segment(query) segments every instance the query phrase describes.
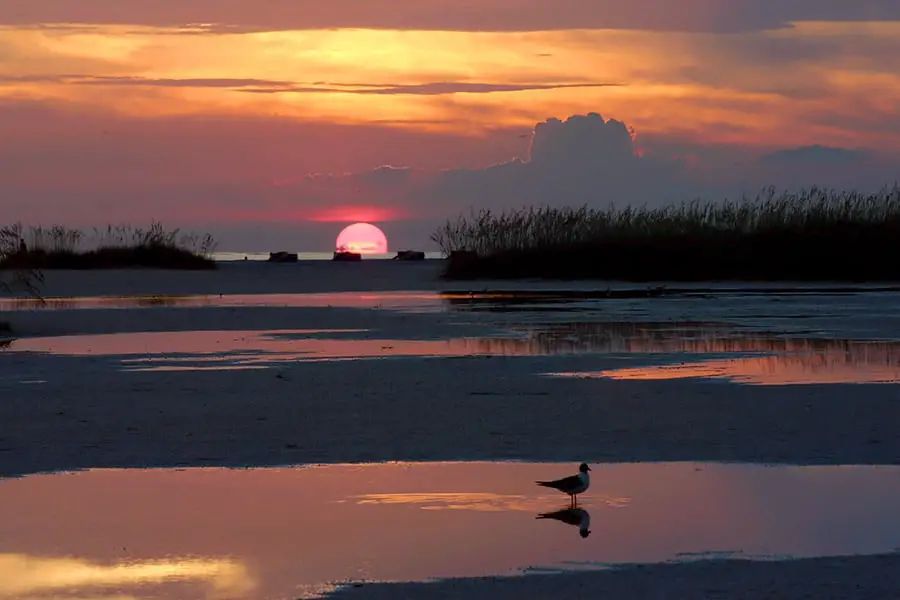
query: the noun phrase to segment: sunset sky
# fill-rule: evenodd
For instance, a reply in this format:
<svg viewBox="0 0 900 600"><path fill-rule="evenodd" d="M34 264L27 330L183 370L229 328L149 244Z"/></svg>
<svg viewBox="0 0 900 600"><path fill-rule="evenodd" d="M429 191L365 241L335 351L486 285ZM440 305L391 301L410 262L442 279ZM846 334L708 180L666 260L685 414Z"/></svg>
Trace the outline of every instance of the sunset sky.
<svg viewBox="0 0 900 600"><path fill-rule="evenodd" d="M377 223L387 232L393 246L430 248L427 239L435 224L472 206L511 207L527 204L659 204L693 198L755 194L763 184L792 187L814 184L874 191L900 178L900 3L895 0L467 0L230 0L0 0L0 204L4 222L84 226L157 221L216 233L222 250L331 250L340 227L357 219Z"/></svg>

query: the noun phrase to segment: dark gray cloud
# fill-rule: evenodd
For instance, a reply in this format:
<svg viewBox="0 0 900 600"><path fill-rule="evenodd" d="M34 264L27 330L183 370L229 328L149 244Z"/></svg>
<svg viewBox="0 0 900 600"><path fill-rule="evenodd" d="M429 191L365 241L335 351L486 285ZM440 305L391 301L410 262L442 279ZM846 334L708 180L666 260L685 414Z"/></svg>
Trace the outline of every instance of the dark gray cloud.
<svg viewBox="0 0 900 600"><path fill-rule="evenodd" d="M291 82L272 80L233 78L148 78L128 76L96 76L92 77L71 78L62 82L77 85L130 86L179 87L243 88L259 86L291 86Z"/></svg>
<svg viewBox="0 0 900 600"><path fill-rule="evenodd" d="M116 0L0 0L0 24L77 23L109 23L139 25L176 26L204 24L186 29L185 33L334 28L340 27L482 31L522 31L601 28L725 32L778 28L797 20L900 20L900 4L895 0L683 0L676 2L669 0L530 0L525 7L522 0L481 0L477 2L461 2L457 0L327 0L269 0L263 3L244 0L157 0L153 2L124 2Z"/></svg>
<svg viewBox="0 0 900 600"><path fill-rule="evenodd" d="M302 179L292 190L297 198L330 198L338 204L351 201L360 192L372 202L401 207L404 212L420 219L438 219L474 208L508 209L531 205L572 206L588 205L599 206L637 204L662 204L683 199L701 191L701 187L689 181L682 161L649 156L639 156L635 149L629 128L622 122L591 113L562 119L549 119L535 126L526 156L483 168L458 168L438 171L381 166L376 170L339 175L320 175Z"/></svg>
<svg viewBox="0 0 900 600"><path fill-rule="evenodd" d="M434 194L445 203L461 206L515 207L525 205L597 205L642 203L662 203L675 200L693 192L680 161L650 156L639 156L635 149L629 128L622 122L612 119L607 120L597 113L571 116L567 120L550 119L535 126L528 159L518 159L484 169L455 170L443 173L436 179Z"/></svg>
<svg viewBox="0 0 900 600"><path fill-rule="evenodd" d="M226 78L149 78L130 76L103 76L72 74L43 74L18 76L8 75L0 75L0 84L35 83L51 83L71 85L175 87L243 88L248 87L290 87L296 85L294 82L258 79Z"/></svg>
<svg viewBox="0 0 900 600"><path fill-rule="evenodd" d="M659 206L698 198L712 200L753 196L770 184L787 191L812 186L875 191L894 182L896 175L893 159L868 150L815 146L782 149L758 157L742 147L693 147L675 139L643 153L636 150L630 128L622 122L591 113L562 120L552 118L535 126L528 156L485 168L453 169L436 173L406 172L381 200L400 203L415 215L417 207L429 206L422 216L436 217L435 204L443 214L465 211L471 208L513 209L524 206L592 206L596 207L638 205ZM360 185L379 173L355 173L348 180ZM331 181L332 190L340 186L340 179Z"/></svg>
<svg viewBox="0 0 900 600"><path fill-rule="evenodd" d="M7 220L94 226L97 215L111 222L145 222L155 218L174 226L228 231L221 249L248 250L273 244L300 249L331 248L335 223L309 223L322 214L361 214L343 208L381 209L398 245L423 246L435 223L471 208L516 208L529 205L654 206L696 198L718 199L753 194L770 184L789 189L813 185L870 191L892 183L897 176L896 158L870 150L824 146L781 149L759 160L758 151L741 147L713 147L675 137L664 139L641 135L643 154L636 151L627 123L593 113L543 121L534 127L529 148L520 128L499 131L487 138L384 127L295 122L276 118L183 117L130 119L124 116L62 111L47 103L0 101L0 126L5 142L0 148L0 205ZM289 244L293 230L298 237L294 245Z"/></svg>
<svg viewBox="0 0 900 600"><path fill-rule="evenodd" d="M624 84L601 82L497 84L478 82L439 82L418 84L346 83L319 82L311 83L245 78L148 78L133 76L98 76L67 74L56 75L45 74L16 76L0 74L0 84L43 83L89 86L123 86L189 88L227 88L249 93L264 94L291 93L333 93L363 95L443 95L459 93L485 94L489 93L578 88L615 87Z"/></svg>
<svg viewBox="0 0 900 600"><path fill-rule="evenodd" d="M868 156L868 152L859 150L818 145L814 145L776 151L760 157L759 162L764 165L792 165L837 166L854 165L865 161Z"/></svg>
<svg viewBox="0 0 900 600"><path fill-rule="evenodd" d="M882 155L871 149L847 148L819 145L813 145L779 150L765 155L745 170L745 175L781 188L820 187L856 190L869 193L897 183L900 179L896 167L896 156Z"/></svg>
<svg viewBox="0 0 900 600"><path fill-rule="evenodd" d="M345 85L334 85L327 87L293 86L287 87L278 85L272 86L249 87L243 92L265 94L288 93L339 93L363 95L443 95L461 93L485 94L490 93L577 88L617 87L624 84L603 82L589 83L553 83L549 84L539 83L503 84L476 82L436 82L420 84L400 84L396 85L386 84L365 84L365 86L349 87Z"/></svg>

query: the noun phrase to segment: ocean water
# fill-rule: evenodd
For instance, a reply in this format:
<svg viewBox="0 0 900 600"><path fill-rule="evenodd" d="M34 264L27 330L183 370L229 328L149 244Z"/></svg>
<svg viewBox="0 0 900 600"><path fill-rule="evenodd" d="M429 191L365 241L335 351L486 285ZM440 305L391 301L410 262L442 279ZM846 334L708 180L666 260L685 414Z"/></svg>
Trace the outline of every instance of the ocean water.
<svg viewBox="0 0 900 600"><path fill-rule="evenodd" d="M267 261L269 257L269 252L217 252L212 255L214 260L221 262L241 261L245 260L252 261ZM314 261L332 260L333 256L333 252L297 252L299 260L304 261L316 260ZM363 260L388 260L392 259L396 256L396 252L391 253L364 255ZM445 256L440 252L425 252L426 259L441 259Z"/></svg>

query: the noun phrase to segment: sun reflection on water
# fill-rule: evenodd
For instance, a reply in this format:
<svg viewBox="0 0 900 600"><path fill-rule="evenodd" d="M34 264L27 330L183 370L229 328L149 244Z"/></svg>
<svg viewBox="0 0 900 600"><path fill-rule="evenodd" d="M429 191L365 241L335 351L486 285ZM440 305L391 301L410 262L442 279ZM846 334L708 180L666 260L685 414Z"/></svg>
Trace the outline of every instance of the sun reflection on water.
<svg viewBox="0 0 900 600"><path fill-rule="evenodd" d="M206 587L209 597L223 598L241 596L254 590L256 583L243 563L230 559L196 558L176 558L103 564L85 559L45 557L14 553L0 554L0 598L20 598L24 595L45 594L75 589L113 588L118 592L128 588L150 584L187 583L201 584Z"/></svg>

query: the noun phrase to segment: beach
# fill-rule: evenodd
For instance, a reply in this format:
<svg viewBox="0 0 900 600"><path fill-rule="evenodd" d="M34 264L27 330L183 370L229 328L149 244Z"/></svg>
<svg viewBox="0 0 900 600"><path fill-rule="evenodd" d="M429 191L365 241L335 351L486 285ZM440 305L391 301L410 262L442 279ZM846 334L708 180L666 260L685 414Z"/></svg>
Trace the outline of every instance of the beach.
<svg viewBox="0 0 900 600"><path fill-rule="evenodd" d="M575 290L640 288L634 285L582 282L441 282L439 261L409 263L373 261L360 264L304 263L289 265L228 263L212 272L112 271L46 273L47 306L8 301L4 315L16 333L0 362L0 475L8 478L96 468L273 467L295 465L380 463L386 461L516 461L606 464L694 461L783 465L899 465L900 449L897 439L900 312L892 292L740 293L732 283L701 294L656 298L538 300L530 303L478 297L478 290ZM524 578L453 579L430 583L374 583L336 590L338 598L576 597L645 598L678 597L897 598L897 555L867 557L810 557L801 561L717 562L630 567L609 571L530 575ZM449 289L472 294L436 294Z"/></svg>
<svg viewBox="0 0 900 600"><path fill-rule="evenodd" d="M771 563L744 561L708 561L692 564L664 565L636 565L615 571L533 576L524 578L462 579L440 584L403 584L395 586L367 586L347 589L334 597L379 600L383 598L432 599L480 598L549 600L561 597L591 598L598 595L615 600L633 600L736 598L755 600L778 598L792 599L843 600L850 598L870 598L891 599L899 597L900 579L897 575L900 558L894 554L871 557L855 557L812 559Z"/></svg>

